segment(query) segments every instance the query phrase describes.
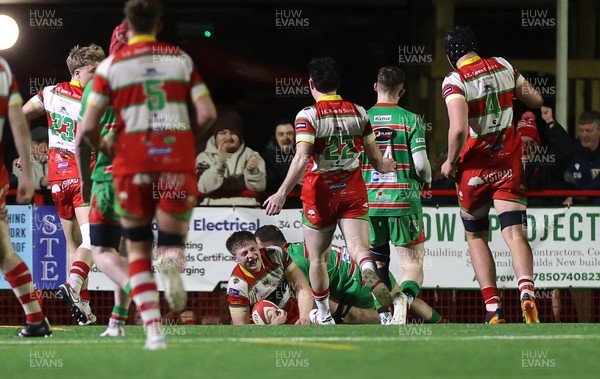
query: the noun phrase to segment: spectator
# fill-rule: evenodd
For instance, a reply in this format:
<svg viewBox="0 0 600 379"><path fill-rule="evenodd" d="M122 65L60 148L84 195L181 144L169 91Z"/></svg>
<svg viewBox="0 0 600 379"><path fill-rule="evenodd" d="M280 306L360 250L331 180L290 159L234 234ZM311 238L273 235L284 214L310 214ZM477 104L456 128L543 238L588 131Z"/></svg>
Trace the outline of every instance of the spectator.
<svg viewBox="0 0 600 379"><path fill-rule="evenodd" d="M573 155L572 145L564 143L568 138L567 132L554 120L552 108L542 107L540 112L545 125L537 126L535 114L530 111L524 112L518 123L518 128L523 144L522 158L525 172L525 177L529 191L554 190L567 190L575 188L564 179L564 174ZM564 197L533 197L528 199L528 205L539 206L560 206L565 201Z"/></svg>
<svg viewBox="0 0 600 379"><path fill-rule="evenodd" d="M275 126L275 133L271 138L261 153L266 165L267 181L267 192L272 193L276 192L285 179L292 160L295 154L295 132L294 127L290 121L286 120L282 120ZM299 197L290 196L286 199L285 208L301 208L302 204ZM300 182L295 186L294 190L298 191L301 189L301 185L303 178L301 178Z"/></svg>
<svg viewBox="0 0 600 379"><path fill-rule="evenodd" d="M46 127L37 127L32 130L32 152L30 160L32 165L33 179L34 190L49 189L48 173L48 131ZM21 178L22 170L20 159L15 159L13 162L12 172L17 178Z"/></svg>
<svg viewBox="0 0 600 379"><path fill-rule="evenodd" d="M580 117L578 125L579 131L579 138L574 141L574 148L573 157L567 170L570 178L575 184L577 190L600 190L600 112L596 111L583 112ZM581 197L575 197L575 203L589 203L600 204L600 197L593 198ZM573 201L570 197L566 202Z"/></svg>
<svg viewBox="0 0 600 379"><path fill-rule="evenodd" d="M200 205L209 206L261 206L257 198L241 196L241 191L246 190L261 192L265 190L267 181L265 163L258 153L246 146L243 141L241 116L237 112L229 110L219 115L213 129L213 136L209 138L206 149L196 157L196 163L199 176L198 189L204 195L211 195L204 198Z"/></svg>

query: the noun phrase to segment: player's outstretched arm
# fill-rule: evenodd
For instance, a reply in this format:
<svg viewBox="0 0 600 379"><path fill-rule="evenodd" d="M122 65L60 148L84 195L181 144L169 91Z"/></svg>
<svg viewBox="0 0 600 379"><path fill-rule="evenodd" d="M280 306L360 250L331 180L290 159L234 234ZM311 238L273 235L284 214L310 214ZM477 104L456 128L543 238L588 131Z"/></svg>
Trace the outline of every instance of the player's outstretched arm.
<svg viewBox="0 0 600 379"><path fill-rule="evenodd" d="M32 180L31 147L31 134L27 120L21 108L21 101L8 107L8 115L17 151L21 159L21 166L22 174L18 181L17 202L21 204L26 204L30 203L33 197L34 191Z"/></svg>
<svg viewBox="0 0 600 379"><path fill-rule="evenodd" d="M298 182L306 170L313 151L313 144L301 141L296 144L296 152L287 173L286 177L277 192L268 198L263 204L266 209L267 215L274 215L279 214L285 202L287 196Z"/></svg>
<svg viewBox="0 0 600 379"><path fill-rule="evenodd" d="M443 164L441 169L444 176L449 179L453 179L456 173L457 163L460 153L466 142L468 130L468 107L466 101L463 99L455 99L447 103L448 114L450 125L448 135L448 156L446 162Z"/></svg>
<svg viewBox="0 0 600 379"><path fill-rule="evenodd" d="M311 289L302 271L297 267L296 267L290 271L286 271L285 276L286 276L286 280L294 291L298 302L299 311L300 317L296 324L305 325L310 325L309 314L313 306L313 298Z"/></svg>
<svg viewBox="0 0 600 379"><path fill-rule="evenodd" d="M515 90L515 96L527 106L530 108L535 109L542 107L543 103L543 99L539 92L526 80L524 80L521 86Z"/></svg>

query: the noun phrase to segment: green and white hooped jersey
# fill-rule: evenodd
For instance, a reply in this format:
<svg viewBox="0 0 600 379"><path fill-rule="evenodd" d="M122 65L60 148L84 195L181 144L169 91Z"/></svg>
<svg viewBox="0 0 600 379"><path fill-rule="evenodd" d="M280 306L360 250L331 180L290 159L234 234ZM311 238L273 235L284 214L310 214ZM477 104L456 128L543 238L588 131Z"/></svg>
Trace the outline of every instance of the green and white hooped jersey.
<svg viewBox="0 0 600 379"><path fill-rule="evenodd" d="M418 177L415 170L412 155L417 152L426 149L425 128L423 121L415 114L404 109L394 104L377 104L368 111L371 124L376 137L376 141L384 157L391 158L396 161L396 172L382 174L376 171L370 163L365 153L362 154L362 173L366 185L369 201L369 216L398 216L421 213L422 211Z"/></svg>

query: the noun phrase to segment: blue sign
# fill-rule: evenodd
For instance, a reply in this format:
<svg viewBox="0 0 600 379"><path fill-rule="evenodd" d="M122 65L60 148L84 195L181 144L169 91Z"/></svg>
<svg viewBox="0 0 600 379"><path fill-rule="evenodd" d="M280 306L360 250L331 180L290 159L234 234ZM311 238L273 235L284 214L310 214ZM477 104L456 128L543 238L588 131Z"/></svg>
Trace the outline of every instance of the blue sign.
<svg viewBox="0 0 600 379"><path fill-rule="evenodd" d="M9 205L7 207L10 239L14 250L28 266L31 273L32 267L32 232L31 228L32 216L32 207L28 205ZM0 275L0 289L9 289L11 288L9 284L5 279L3 275Z"/></svg>
<svg viewBox="0 0 600 379"><path fill-rule="evenodd" d="M57 290L58 286L66 281L67 275L67 247L60 219L56 212L55 206L40 206L34 208L32 225L33 233L33 259L34 263L33 272L33 279L35 287L40 290Z"/></svg>

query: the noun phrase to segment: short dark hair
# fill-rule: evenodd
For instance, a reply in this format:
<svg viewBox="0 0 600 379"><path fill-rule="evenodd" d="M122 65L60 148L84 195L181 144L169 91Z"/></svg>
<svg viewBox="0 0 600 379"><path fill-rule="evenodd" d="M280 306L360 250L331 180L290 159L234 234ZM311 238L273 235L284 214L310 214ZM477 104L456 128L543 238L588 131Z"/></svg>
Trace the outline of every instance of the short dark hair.
<svg viewBox="0 0 600 379"><path fill-rule="evenodd" d="M386 66L379 69L377 77L377 81L378 87L387 92L399 90L401 89L405 82L405 75L404 71L400 68L396 66Z"/></svg>
<svg viewBox="0 0 600 379"><path fill-rule="evenodd" d="M256 230L254 234L255 238L259 239L263 242L270 242L286 244L287 241L281 230L274 225L264 225Z"/></svg>
<svg viewBox="0 0 600 379"><path fill-rule="evenodd" d="M595 123L598 128L600 128L600 112L596 111L589 111L582 113L580 117L578 123L579 125L586 124L590 124Z"/></svg>
<svg viewBox="0 0 600 379"><path fill-rule="evenodd" d="M284 125L291 124L293 127L294 125L294 121L288 118L281 118L275 123L275 127L279 126L280 125Z"/></svg>
<svg viewBox="0 0 600 379"><path fill-rule="evenodd" d="M254 234L248 231L237 231L232 234L226 241L226 247L229 252L233 255L235 255L234 248L241 246L243 242L250 241L255 242Z"/></svg>
<svg viewBox="0 0 600 379"><path fill-rule="evenodd" d="M137 33L148 34L152 32L159 23L162 15L162 5L156 0L128 0L124 7L125 16L132 29Z"/></svg>
<svg viewBox="0 0 600 379"><path fill-rule="evenodd" d="M339 66L332 57L316 57L311 60L307 66L310 78L311 78L317 90L322 93L326 93L334 91L337 91L341 83L341 71Z"/></svg>

